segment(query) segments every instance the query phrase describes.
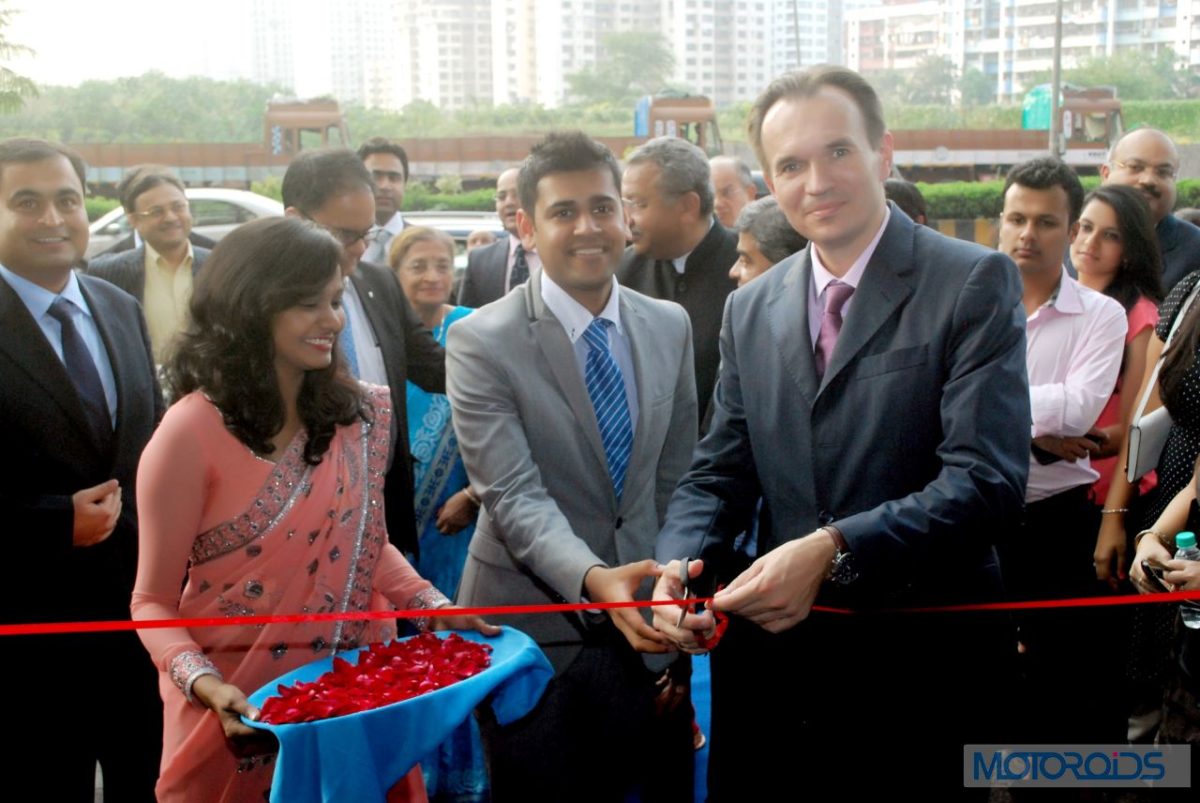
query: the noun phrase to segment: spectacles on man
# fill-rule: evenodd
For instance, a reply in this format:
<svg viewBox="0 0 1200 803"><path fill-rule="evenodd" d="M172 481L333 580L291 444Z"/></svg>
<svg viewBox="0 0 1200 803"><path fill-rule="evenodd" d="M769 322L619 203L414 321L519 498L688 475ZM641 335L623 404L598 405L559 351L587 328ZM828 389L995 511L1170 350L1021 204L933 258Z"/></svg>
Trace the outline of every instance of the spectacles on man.
<svg viewBox="0 0 1200 803"><path fill-rule="evenodd" d="M1157 177L1165 181L1170 181L1175 179L1177 174L1176 168L1172 165L1168 164L1161 164L1156 166L1152 166L1138 160L1132 160L1124 162L1114 160L1112 164L1134 175L1139 175L1147 170L1153 171Z"/></svg>
<svg viewBox="0 0 1200 803"><path fill-rule="evenodd" d="M380 227L374 225L366 230L360 231L327 225L308 217L308 220L329 233L337 239L344 247L349 248L356 244L360 239L369 247L378 237L381 231Z"/></svg>
<svg viewBox="0 0 1200 803"><path fill-rule="evenodd" d="M191 209L187 201L177 201L165 206L154 206L147 210L133 213L136 217L144 220L159 221L163 219L169 212L180 218Z"/></svg>

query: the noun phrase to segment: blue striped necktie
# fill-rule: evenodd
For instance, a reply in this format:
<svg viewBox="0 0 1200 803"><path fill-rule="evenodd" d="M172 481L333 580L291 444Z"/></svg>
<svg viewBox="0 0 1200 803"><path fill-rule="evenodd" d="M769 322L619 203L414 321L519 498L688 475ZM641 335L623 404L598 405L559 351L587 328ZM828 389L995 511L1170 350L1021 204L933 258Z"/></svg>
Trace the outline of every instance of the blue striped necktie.
<svg viewBox="0 0 1200 803"><path fill-rule="evenodd" d="M627 402L625 385L620 368L611 353L607 329L613 324L609 320L595 318L584 332L583 336L589 348L585 366L585 383L594 408L616 498L620 502L633 441L633 430Z"/></svg>
<svg viewBox="0 0 1200 803"><path fill-rule="evenodd" d="M338 336L338 341L344 356L349 372L356 378L360 378L360 373L356 348L353 337L352 318L349 307L344 306L345 316L345 324Z"/></svg>

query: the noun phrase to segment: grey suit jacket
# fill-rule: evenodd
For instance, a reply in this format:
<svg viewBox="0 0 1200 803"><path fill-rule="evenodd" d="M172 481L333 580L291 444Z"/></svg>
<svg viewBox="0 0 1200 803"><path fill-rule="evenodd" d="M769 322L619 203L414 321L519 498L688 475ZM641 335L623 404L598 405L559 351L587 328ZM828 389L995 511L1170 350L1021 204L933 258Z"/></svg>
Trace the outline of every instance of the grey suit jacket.
<svg viewBox="0 0 1200 803"><path fill-rule="evenodd" d="M458 305L477 309L504 296L506 292L505 280L506 276L510 241L508 236L498 238L494 243L474 250L468 256L468 262L459 291L457 299Z"/></svg>
<svg viewBox="0 0 1200 803"><path fill-rule="evenodd" d="M806 303L811 279L811 246L729 296L721 336L721 367L711 428L674 497L656 549L660 561L686 556L721 560L736 535L746 529L761 494L769 528L758 554L831 523L844 533L862 577L841 595L845 604L913 603L996 598L1002 591L993 545L1018 523L1028 471L1031 415L1025 363L1025 322L1018 271L1006 256L916 225L895 209L856 291L826 374L817 380Z"/></svg>
<svg viewBox="0 0 1200 803"><path fill-rule="evenodd" d="M105 255L94 259L89 263L86 270L88 274L105 280L119 287L135 297L139 302L144 302L145 270L145 245L133 249ZM193 276L197 275L211 252L209 249L193 245L193 259L192 270Z"/></svg>
<svg viewBox="0 0 1200 803"><path fill-rule="evenodd" d="M640 410L622 500L617 504L594 412L572 345L563 327L542 301L540 271L525 286L455 324L448 332L447 387L460 447L472 485L484 503L469 551L457 601L464 605L481 605L580 602L586 570L597 565L614 566L650 557L672 490L690 461L697 423L690 322L677 304L650 299L626 288L621 288L620 317L631 344ZM506 620L538 640L558 672L567 666L577 653L584 619L574 614L512 617Z"/></svg>

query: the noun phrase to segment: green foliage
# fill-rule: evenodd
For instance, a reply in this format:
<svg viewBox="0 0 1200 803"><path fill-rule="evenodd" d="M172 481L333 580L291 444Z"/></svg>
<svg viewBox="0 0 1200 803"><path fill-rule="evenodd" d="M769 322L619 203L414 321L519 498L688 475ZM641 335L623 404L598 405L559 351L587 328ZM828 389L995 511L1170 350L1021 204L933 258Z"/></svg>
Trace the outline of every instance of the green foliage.
<svg viewBox="0 0 1200 803"><path fill-rule="evenodd" d="M991 103L995 98L996 84L994 80L988 77L978 69L971 68L964 71L959 80L959 88L961 95L961 104L965 107L973 108Z"/></svg>
<svg viewBox="0 0 1200 803"><path fill-rule="evenodd" d="M927 203L928 217L932 220L967 219L983 218L994 219L1000 216L1003 206L1003 179L986 182L952 182L933 184L921 182L917 184ZM1098 176L1080 177L1085 191L1095 188L1100 180ZM1192 182L1180 182L1182 200L1182 186L1186 183L1195 183L1198 198L1200 198L1200 181Z"/></svg>
<svg viewBox="0 0 1200 803"><path fill-rule="evenodd" d="M255 181L251 183L251 191L269 198L282 202L282 180L281 176L271 175L260 181Z"/></svg>
<svg viewBox="0 0 1200 803"><path fill-rule="evenodd" d="M942 56L929 55L923 58L908 74L905 86L904 101L909 103L949 104L957 82L957 72L952 61Z"/></svg>
<svg viewBox="0 0 1200 803"><path fill-rule="evenodd" d="M463 193L441 193L421 183L414 183L407 186L402 210L412 211L494 211L495 207L494 199L495 191L491 188L485 188Z"/></svg>
<svg viewBox="0 0 1200 803"><path fill-rule="evenodd" d="M77 87L46 87L38 98L27 103L20 112L0 118L0 137L20 135L41 137L64 142L140 143L153 142L261 142L263 135L263 117L267 101L278 89L243 81L229 82L197 77L181 79L170 78L157 71L137 77L120 78L112 81L85 81Z"/></svg>
<svg viewBox="0 0 1200 803"><path fill-rule="evenodd" d="M599 55L595 63L567 76L570 98L583 103L607 103L631 106L641 96L657 93L665 88L674 68L674 57L663 35L653 31L610 32L602 36Z"/></svg>
<svg viewBox="0 0 1200 803"><path fill-rule="evenodd" d="M17 56L32 55L34 51L25 46L8 41L3 32L12 25L12 16L17 12L10 8L0 7L0 114L9 114L20 110L27 99L35 98L40 94L37 85L30 79L1 64Z"/></svg>
<svg viewBox="0 0 1200 803"><path fill-rule="evenodd" d="M101 196L85 197L85 208L89 222L93 222L114 208L120 206L120 200Z"/></svg>
<svg viewBox="0 0 1200 803"><path fill-rule="evenodd" d="M1184 62L1169 48L1164 48L1155 54L1149 54L1136 48L1120 49L1110 56L1096 56L1085 59L1076 67L1063 70L1063 81L1081 86L1115 86L1121 100L1156 100L1187 97L1195 93L1196 79ZM1051 82L1049 71L1032 76L1027 86Z"/></svg>
<svg viewBox="0 0 1200 803"><path fill-rule="evenodd" d="M1184 179L1177 182L1177 190L1178 194L1175 208L1178 209L1188 207L1200 207L1200 179Z"/></svg>

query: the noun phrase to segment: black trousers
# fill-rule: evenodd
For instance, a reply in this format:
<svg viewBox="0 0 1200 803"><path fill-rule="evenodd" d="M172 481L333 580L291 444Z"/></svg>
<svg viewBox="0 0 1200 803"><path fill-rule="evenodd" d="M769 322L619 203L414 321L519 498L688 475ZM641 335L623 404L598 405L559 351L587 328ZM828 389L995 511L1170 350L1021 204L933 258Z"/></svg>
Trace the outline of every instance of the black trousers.
<svg viewBox="0 0 1200 803"><path fill-rule="evenodd" d="M919 793L924 800L987 799L988 790L963 790L963 745L1000 742L1009 734L1005 717L1012 685L1015 638L1009 617L1003 614L846 615L815 613L788 632L775 636L735 616L712 656L713 714L708 777L709 801L820 799L828 788L844 792L879 792L891 797L906 789Z"/></svg>
<svg viewBox="0 0 1200 803"><path fill-rule="evenodd" d="M1127 710L1122 677L1125 630L1123 612L1117 608L1025 610L1017 618L1024 653L1019 657L1022 674L1018 738L1024 743L1077 744L1104 744L1125 742ZM1092 560L1100 516L1084 485L1027 505L1022 526L1001 549L1002 568L1011 597L1020 600L1053 599L1094 596L1113 593L1097 581Z"/></svg>
<svg viewBox="0 0 1200 803"><path fill-rule="evenodd" d="M534 710L521 720L501 727L485 705L478 712L494 802L623 801L629 793L637 791L640 801L676 801L690 803L694 800L694 752L691 733L692 709L685 699L672 711L659 715L655 708L657 674L650 672L613 625L608 623L592 629L580 655L554 679Z"/></svg>

